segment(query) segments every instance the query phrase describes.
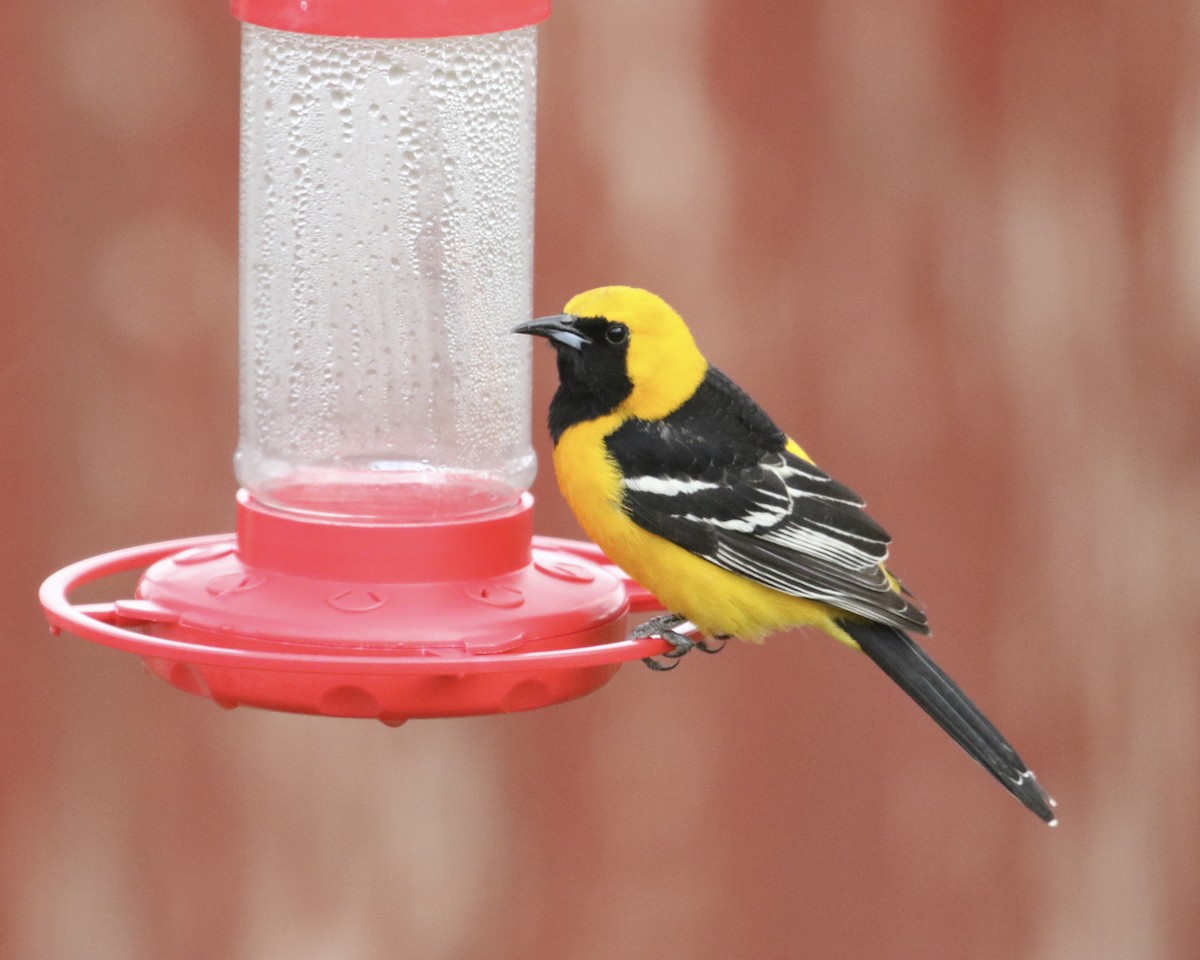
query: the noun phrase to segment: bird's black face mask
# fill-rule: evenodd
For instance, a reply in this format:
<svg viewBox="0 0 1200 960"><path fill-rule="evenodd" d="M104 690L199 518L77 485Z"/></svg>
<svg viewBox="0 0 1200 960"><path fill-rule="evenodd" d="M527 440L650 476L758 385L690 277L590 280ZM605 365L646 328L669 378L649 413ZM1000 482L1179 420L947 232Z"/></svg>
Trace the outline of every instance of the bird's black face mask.
<svg viewBox="0 0 1200 960"><path fill-rule="evenodd" d="M633 385L628 376L626 361L630 334L627 327L600 317L581 318L566 314L536 319L515 328L514 332L546 337L555 348L560 384L550 407L550 430L555 443L569 426L612 412L632 391Z"/></svg>

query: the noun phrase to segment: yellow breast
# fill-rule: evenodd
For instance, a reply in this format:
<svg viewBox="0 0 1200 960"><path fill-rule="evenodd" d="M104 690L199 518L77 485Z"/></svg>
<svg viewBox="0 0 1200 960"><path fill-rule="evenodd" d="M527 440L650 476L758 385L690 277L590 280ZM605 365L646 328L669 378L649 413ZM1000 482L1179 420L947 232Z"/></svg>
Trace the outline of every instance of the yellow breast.
<svg viewBox="0 0 1200 960"><path fill-rule="evenodd" d="M621 480L618 466L606 451L604 440L625 418L614 414L567 428L554 449L554 462L560 490L588 536L620 567L659 599L667 610L686 616L709 636L729 635L752 641L774 631L811 624L831 632L831 608L823 603L792 597L725 570L644 529L629 519L621 508ZM849 640L837 629L835 636Z"/></svg>

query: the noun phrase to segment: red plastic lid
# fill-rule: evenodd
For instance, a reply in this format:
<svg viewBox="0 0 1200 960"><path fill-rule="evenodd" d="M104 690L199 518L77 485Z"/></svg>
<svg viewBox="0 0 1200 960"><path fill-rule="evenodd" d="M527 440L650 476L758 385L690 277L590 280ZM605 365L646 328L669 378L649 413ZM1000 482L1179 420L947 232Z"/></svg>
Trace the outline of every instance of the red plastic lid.
<svg viewBox="0 0 1200 960"><path fill-rule="evenodd" d="M239 20L268 28L319 35L382 38L419 38L474 35L510 30L538 23L550 14L551 0L231 0L231 11Z"/></svg>

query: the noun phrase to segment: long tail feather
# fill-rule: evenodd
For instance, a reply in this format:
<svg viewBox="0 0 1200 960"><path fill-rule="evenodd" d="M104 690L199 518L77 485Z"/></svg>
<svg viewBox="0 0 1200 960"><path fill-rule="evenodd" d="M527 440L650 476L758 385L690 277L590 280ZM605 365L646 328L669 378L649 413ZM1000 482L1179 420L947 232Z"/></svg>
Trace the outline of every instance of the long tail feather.
<svg viewBox="0 0 1200 960"><path fill-rule="evenodd" d="M1055 803L1003 736L962 691L905 632L892 627L872 622L846 619L837 624L858 643L862 650L935 720L967 753L977 761L1026 807L1050 825L1056 825Z"/></svg>

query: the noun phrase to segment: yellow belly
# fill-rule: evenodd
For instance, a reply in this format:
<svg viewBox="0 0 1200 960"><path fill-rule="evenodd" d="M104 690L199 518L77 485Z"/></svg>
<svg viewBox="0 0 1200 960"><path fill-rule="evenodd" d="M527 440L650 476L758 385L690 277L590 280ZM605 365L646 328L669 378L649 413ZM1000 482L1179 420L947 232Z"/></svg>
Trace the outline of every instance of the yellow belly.
<svg viewBox="0 0 1200 960"><path fill-rule="evenodd" d="M754 642L775 631L807 625L817 626L851 646L857 645L833 623L834 608L820 602L790 596L723 569L634 524L620 508L621 484L617 465L606 454L603 438L621 422L616 414L569 428L560 438L553 454L560 489L586 533L616 564L657 597L665 609L685 616L708 636L729 635Z"/></svg>

